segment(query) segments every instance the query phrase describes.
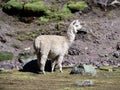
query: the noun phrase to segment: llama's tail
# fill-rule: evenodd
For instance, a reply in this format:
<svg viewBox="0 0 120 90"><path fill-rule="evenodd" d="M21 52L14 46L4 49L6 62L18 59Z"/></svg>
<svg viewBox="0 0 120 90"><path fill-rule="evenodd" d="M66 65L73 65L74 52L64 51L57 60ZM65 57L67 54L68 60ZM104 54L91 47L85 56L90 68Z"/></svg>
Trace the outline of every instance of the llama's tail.
<svg viewBox="0 0 120 90"><path fill-rule="evenodd" d="M40 53L40 41L36 39L36 41L35 39L33 46L34 44L34 48L36 53Z"/></svg>

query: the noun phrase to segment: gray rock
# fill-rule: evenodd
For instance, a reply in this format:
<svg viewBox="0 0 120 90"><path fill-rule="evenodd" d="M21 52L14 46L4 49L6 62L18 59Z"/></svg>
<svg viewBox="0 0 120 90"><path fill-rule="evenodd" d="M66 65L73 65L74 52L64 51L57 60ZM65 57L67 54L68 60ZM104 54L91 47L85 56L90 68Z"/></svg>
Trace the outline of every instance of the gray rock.
<svg viewBox="0 0 120 90"><path fill-rule="evenodd" d="M96 74L96 71L94 67L92 65L88 65L82 64L84 65L81 65L73 67L73 69L72 69L70 74L80 74L84 75L85 74L89 74L93 76L97 75Z"/></svg>
<svg viewBox="0 0 120 90"><path fill-rule="evenodd" d="M113 2L115 0L93 0L95 4L100 4L106 6Z"/></svg>
<svg viewBox="0 0 120 90"><path fill-rule="evenodd" d="M120 42L117 42L116 49L119 50L120 50Z"/></svg>
<svg viewBox="0 0 120 90"><path fill-rule="evenodd" d="M94 85L93 81L89 80L86 80L82 82L78 82L78 81L74 83L76 86L90 86Z"/></svg>
<svg viewBox="0 0 120 90"><path fill-rule="evenodd" d="M22 63L23 66L29 62L33 60L36 60L38 58L36 56L28 52L23 52L19 54L18 59L19 62Z"/></svg>
<svg viewBox="0 0 120 90"><path fill-rule="evenodd" d="M0 72L4 70L4 68L0 68Z"/></svg>
<svg viewBox="0 0 120 90"><path fill-rule="evenodd" d="M84 67L80 66L79 67L75 66L75 68L74 66L70 73L71 74L80 74L84 75L85 73Z"/></svg>

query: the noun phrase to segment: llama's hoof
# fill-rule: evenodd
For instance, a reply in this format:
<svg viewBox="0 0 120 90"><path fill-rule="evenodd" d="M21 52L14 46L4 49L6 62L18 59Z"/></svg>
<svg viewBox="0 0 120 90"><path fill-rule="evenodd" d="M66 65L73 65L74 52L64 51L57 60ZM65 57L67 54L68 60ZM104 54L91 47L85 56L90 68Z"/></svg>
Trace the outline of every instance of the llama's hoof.
<svg viewBox="0 0 120 90"><path fill-rule="evenodd" d="M43 75L47 74L44 72L40 72L42 71L36 73L41 74L45 74Z"/></svg>
<svg viewBox="0 0 120 90"><path fill-rule="evenodd" d="M45 71L41 72L45 75L46 75Z"/></svg>
<svg viewBox="0 0 120 90"><path fill-rule="evenodd" d="M63 73L63 71L60 71L60 73Z"/></svg>
<svg viewBox="0 0 120 90"><path fill-rule="evenodd" d="M54 73L54 71L50 72L53 73Z"/></svg>

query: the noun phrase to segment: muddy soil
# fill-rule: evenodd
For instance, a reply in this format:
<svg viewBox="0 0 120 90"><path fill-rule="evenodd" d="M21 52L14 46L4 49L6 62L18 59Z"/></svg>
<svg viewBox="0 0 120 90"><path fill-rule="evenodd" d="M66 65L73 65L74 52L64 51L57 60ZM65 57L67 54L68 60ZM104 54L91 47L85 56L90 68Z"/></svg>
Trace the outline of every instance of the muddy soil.
<svg viewBox="0 0 120 90"><path fill-rule="evenodd" d="M76 38L72 46L70 47L68 55L65 56L63 64L66 65L75 65L80 63L84 63L91 64L98 66L107 65L111 65L120 66L120 50L117 50L116 46L119 41L120 43L120 8L116 8L106 11L106 12L99 9L93 8L93 10L92 10L87 13L82 14L80 13L75 13L75 16L71 18L59 21L57 21L46 23L37 23L37 18L34 19L31 23L27 23L21 22L17 16L10 16L3 12L1 8L0 11L0 51L8 51L13 53L14 55L13 61L16 61L18 55L21 51L22 53L24 49L29 47L31 48L29 52L33 53L34 51L32 44L33 46L33 40L28 40L22 41L18 40L17 36L20 34L24 34L26 32L36 32L41 30L40 34L50 34L65 35L67 28L71 21L78 19L82 23L84 28L84 32L82 32L76 35ZM56 24L60 22L64 22L64 25L61 26L61 30L57 30L57 28L55 28ZM116 52L118 56L116 58Z"/></svg>

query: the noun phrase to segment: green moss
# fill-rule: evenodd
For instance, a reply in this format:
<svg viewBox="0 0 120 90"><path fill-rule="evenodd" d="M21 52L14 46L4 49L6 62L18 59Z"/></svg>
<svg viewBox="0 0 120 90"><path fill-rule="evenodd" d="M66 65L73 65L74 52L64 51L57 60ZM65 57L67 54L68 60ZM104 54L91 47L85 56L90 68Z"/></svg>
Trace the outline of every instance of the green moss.
<svg viewBox="0 0 120 90"><path fill-rule="evenodd" d="M27 59L32 55L28 54L23 55L19 56L19 59Z"/></svg>
<svg viewBox="0 0 120 90"><path fill-rule="evenodd" d="M53 12L57 12L58 10L58 6L54 5L53 5L50 10Z"/></svg>
<svg viewBox="0 0 120 90"><path fill-rule="evenodd" d="M45 15L49 13L49 9L48 8L44 3L45 2L39 1L38 2L28 3L24 5L24 10L27 11L33 12L42 13L44 15L45 13Z"/></svg>
<svg viewBox="0 0 120 90"><path fill-rule="evenodd" d="M113 69L113 67L111 66L104 66L100 67L101 70L105 70L108 71Z"/></svg>
<svg viewBox="0 0 120 90"><path fill-rule="evenodd" d="M40 20L42 22L44 22L55 21L67 18L72 16L74 14L69 13L57 12L53 13L49 14L51 15L40 17L39 21Z"/></svg>
<svg viewBox="0 0 120 90"><path fill-rule="evenodd" d="M39 0L29 0L30 3L41 1Z"/></svg>
<svg viewBox="0 0 120 90"><path fill-rule="evenodd" d="M9 1L5 4L3 8L7 10L15 9L18 10L22 10L23 8L24 2L18 2L15 0L11 0Z"/></svg>
<svg viewBox="0 0 120 90"><path fill-rule="evenodd" d="M17 49L21 49L20 48L19 44L14 44L16 43L12 44L12 48L13 47Z"/></svg>
<svg viewBox="0 0 120 90"><path fill-rule="evenodd" d="M23 41L27 40L25 36L21 35L17 35L17 37L16 37L19 41Z"/></svg>
<svg viewBox="0 0 120 90"><path fill-rule="evenodd" d="M1 2L0 4L0 8L2 8L4 5L5 4Z"/></svg>
<svg viewBox="0 0 120 90"><path fill-rule="evenodd" d="M24 41L28 40L32 41L36 38L35 37L39 35L39 33L38 32L30 31L26 31L21 33L20 32L17 36L16 34L16 38L20 41Z"/></svg>
<svg viewBox="0 0 120 90"><path fill-rule="evenodd" d="M70 10L67 6L67 4L63 5L61 12L60 10L59 12L57 6L52 6L50 10L52 11L48 12L50 13L45 16L41 17L40 18L39 20L42 22L56 21L59 20L71 17L72 15L73 17L73 15Z"/></svg>
<svg viewBox="0 0 120 90"><path fill-rule="evenodd" d="M67 13L70 14L71 12L69 8L68 9L68 4L67 2L64 6L63 4L62 11L63 13Z"/></svg>
<svg viewBox="0 0 120 90"><path fill-rule="evenodd" d="M44 23L45 23L49 22L49 18L45 17L40 17L39 20Z"/></svg>
<svg viewBox="0 0 120 90"><path fill-rule="evenodd" d="M79 11L84 11L87 7L88 9L88 6L85 1L79 1L77 2L69 2L67 5L67 6L72 12Z"/></svg>
<svg viewBox="0 0 120 90"><path fill-rule="evenodd" d="M13 53L4 51L0 51L0 61L8 60L12 60L13 58Z"/></svg>
<svg viewBox="0 0 120 90"><path fill-rule="evenodd" d="M57 30L61 30L62 26L63 24L64 26L64 22L58 22L55 26L55 27Z"/></svg>

